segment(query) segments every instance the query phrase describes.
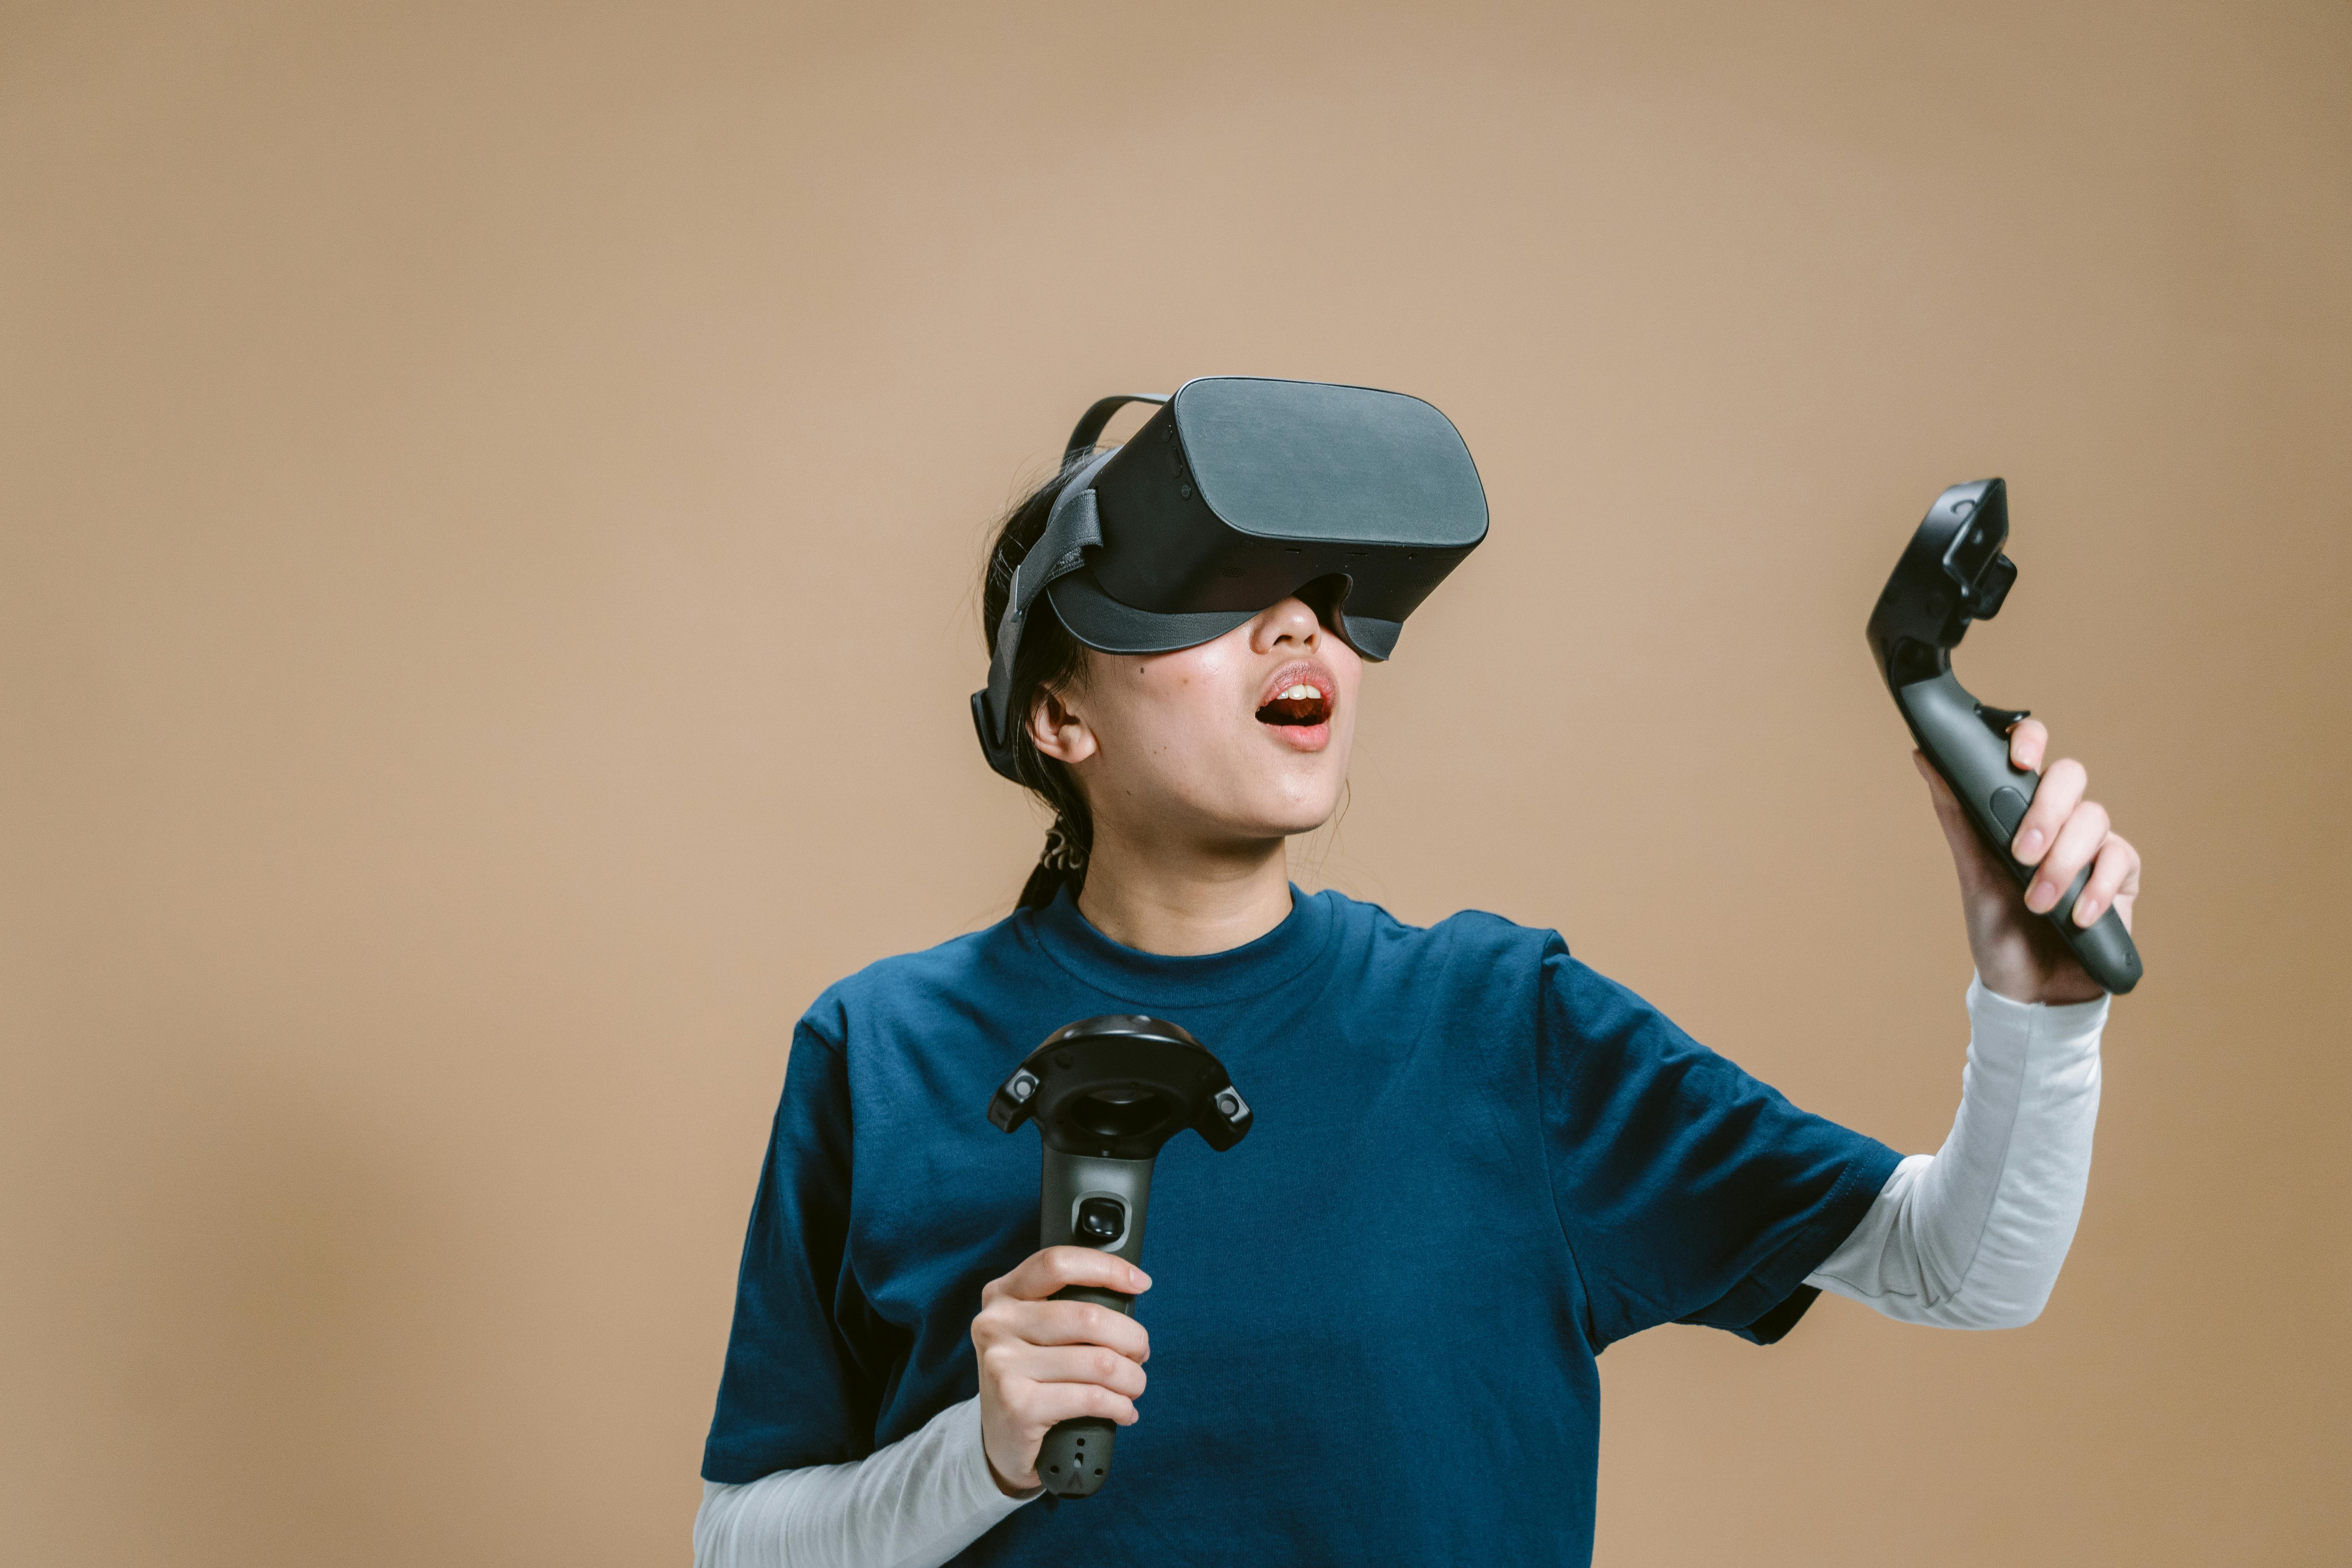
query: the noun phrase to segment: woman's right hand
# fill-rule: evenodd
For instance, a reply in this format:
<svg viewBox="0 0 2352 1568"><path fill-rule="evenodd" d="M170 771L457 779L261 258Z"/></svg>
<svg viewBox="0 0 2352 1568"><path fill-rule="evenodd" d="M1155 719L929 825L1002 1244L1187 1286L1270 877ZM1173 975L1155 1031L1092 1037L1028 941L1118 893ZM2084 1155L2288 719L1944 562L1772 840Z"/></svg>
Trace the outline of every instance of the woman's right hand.
<svg viewBox="0 0 2352 1568"><path fill-rule="evenodd" d="M1150 1288L1149 1276L1115 1255L1082 1247L1060 1246L1040 1250L982 1289L982 1309L971 1329L978 1363L983 1447L994 1480L1008 1496L1029 1491L1041 1484L1034 1464L1045 1435L1054 1425L1076 1416L1099 1416L1127 1426L1139 1419L1133 1401L1145 1391L1149 1333L1130 1317L1094 1303L1048 1299L1069 1285L1093 1286L1136 1296Z"/></svg>

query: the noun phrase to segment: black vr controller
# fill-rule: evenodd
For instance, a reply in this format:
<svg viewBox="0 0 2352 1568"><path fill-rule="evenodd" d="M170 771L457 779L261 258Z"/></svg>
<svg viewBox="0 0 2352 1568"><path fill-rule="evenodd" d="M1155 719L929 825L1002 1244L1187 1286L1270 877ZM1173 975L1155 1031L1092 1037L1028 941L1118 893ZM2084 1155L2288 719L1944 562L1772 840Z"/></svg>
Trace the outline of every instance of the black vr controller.
<svg viewBox="0 0 2352 1568"><path fill-rule="evenodd" d="M995 1091L988 1110L989 1120L1007 1133L1034 1119L1044 1144L1040 1246L1078 1245L1109 1251L1139 1266L1152 1167L1163 1142L1189 1126L1219 1152L1231 1149L1247 1134L1253 1117L1218 1059L1184 1029L1171 1023L1139 1016L1104 1016L1073 1023L1047 1037ZM1044 1440L1036 1465L1045 1489L1068 1500L1090 1496L1102 1486L1110 1466L1116 1426L1105 1417L1081 1417L1055 1424ZM1126 1314L1133 1300L1123 1292L1069 1286L1053 1299L1087 1300Z"/></svg>
<svg viewBox="0 0 2352 1568"><path fill-rule="evenodd" d="M1980 836L2023 888L2035 869L2010 854L2011 843L2041 780L2039 773L2011 765L2009 730L2028 712L1988 707L1961 687L1951 671L1949 651L1960 642L1970 621L1990 619L1999 612L2018 573L2002 551L2009 532L2005 485L1997 478L1952 486L1943 492L1919 525L1871 614L1866 634L1871 651L1909 729L1931 764L1951 787ZM2070 916L2092 870L2086 865L2045 917L2095 981L2113 994L2129 993L2142 976L2141 960L2127 931L2112 907L2087 929L2076 926Z"/></svg>

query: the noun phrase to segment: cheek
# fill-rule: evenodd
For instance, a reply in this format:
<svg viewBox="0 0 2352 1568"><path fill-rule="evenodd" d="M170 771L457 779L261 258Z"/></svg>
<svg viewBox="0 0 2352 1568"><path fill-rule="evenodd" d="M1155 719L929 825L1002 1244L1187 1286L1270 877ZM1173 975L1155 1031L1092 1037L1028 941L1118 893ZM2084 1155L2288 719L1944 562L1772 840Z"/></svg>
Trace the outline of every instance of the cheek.
<svg viewBox="0 0 2352 1568"><path fill-rule="evenodd" d="M1364 671L1364 663L1360 656L1338 639L1333 637L1326 659L1340 689L1339 694L1342 700L1351 704L1360 690Z"/></svg>
<svg viewBox="0 0 2352 1568"><path fill-rule="evenodd" d="M1213 645L1164 655L1124 658L1112 669L1097 671L1097 690L1113 699L1099 707L1097 727L1115 749L1132 754L1164 753L1197 755L1228 721L1234 701L1229 690L1234 676L1232 661L1215 657Z"/></svg>
<svg viewBox="0 0 2352 1568"><path fill-rule="evenodd" d="M1353 732L1364 667L1361 658L1335 638L1326 660L1334 678L1338 723L1334 728L1345 732Z"/></svg>

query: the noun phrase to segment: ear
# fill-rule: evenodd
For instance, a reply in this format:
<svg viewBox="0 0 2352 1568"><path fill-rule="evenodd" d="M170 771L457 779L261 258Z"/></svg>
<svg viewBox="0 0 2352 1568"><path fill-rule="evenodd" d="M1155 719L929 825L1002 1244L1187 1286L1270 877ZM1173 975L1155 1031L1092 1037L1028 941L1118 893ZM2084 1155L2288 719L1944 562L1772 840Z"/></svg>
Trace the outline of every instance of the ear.
<svg viewBox="0 0 2352 1568"><path fill-rule="evenodd" d="M1030 738L1040 753L1071 766L1092 757L1098 750L1098 742L1087 722L1075 710L1061 691L1049 688L1040 690L1027 715L1026 726Z"/></svg>

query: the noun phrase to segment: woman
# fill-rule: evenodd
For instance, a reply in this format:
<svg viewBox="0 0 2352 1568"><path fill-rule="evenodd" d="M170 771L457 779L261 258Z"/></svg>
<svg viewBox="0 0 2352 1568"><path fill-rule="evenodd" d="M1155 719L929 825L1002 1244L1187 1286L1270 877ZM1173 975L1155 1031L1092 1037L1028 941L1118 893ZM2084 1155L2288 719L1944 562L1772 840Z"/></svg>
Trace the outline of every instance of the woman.
<svg viewBox="0 0 2352 1568"><path fill-rule="evenodd" d="M1287 883L1284 841L1328 819L1346 777L1363 659L1327 585L1311 584L1193 645L1152 654L1109 653L1076 641L1044 596L1008 662L1017 773L1055 808L1056 824L1014 914L990 930L877 964L828 990L799 1025L753 1214L696 1530L697 1563L1386 1562L1589 1563L1598 1442L1598 1351L1661 1321L1707 1323L1769 1344L1825 1289L1909 1322L2012 1327L2038 1314L2071 1241L2087 1175L2105 998L2037 917L2089 865L2074 919L2132 910L2140 868L2070 760L2052 763L2012 847L2039 873L2022 899L1922 763L1959 879L1976 975L1962 1107L1940 1153L1909 1157L1800 1110L1570 955L1559 935L1468 912L1423 931L1331 891L1306 897ZM1162 1152L1153 1184L1150 1278L1111 1255L1073 1247L1035 1251L1036 1148L989 1127L982 1108L1011 1063L1065 1022L1121 1011L1181 1022L1222 1058L1257 1113L1251 1139L1223 1156L1182 1138ZM1083 1504L1040 1495L1034 1460L1048 1427L1082 1415L1126 1425L1111 1483ZM1013 575L1088 458L1084 454L1008 517L989 560L983 614L1003 636ZM1053 1295L1076 1283L1139 1294L1134 1318ZM2030 721L2011 736L2017 765L2040 767L2048 736Z"/></svg>

